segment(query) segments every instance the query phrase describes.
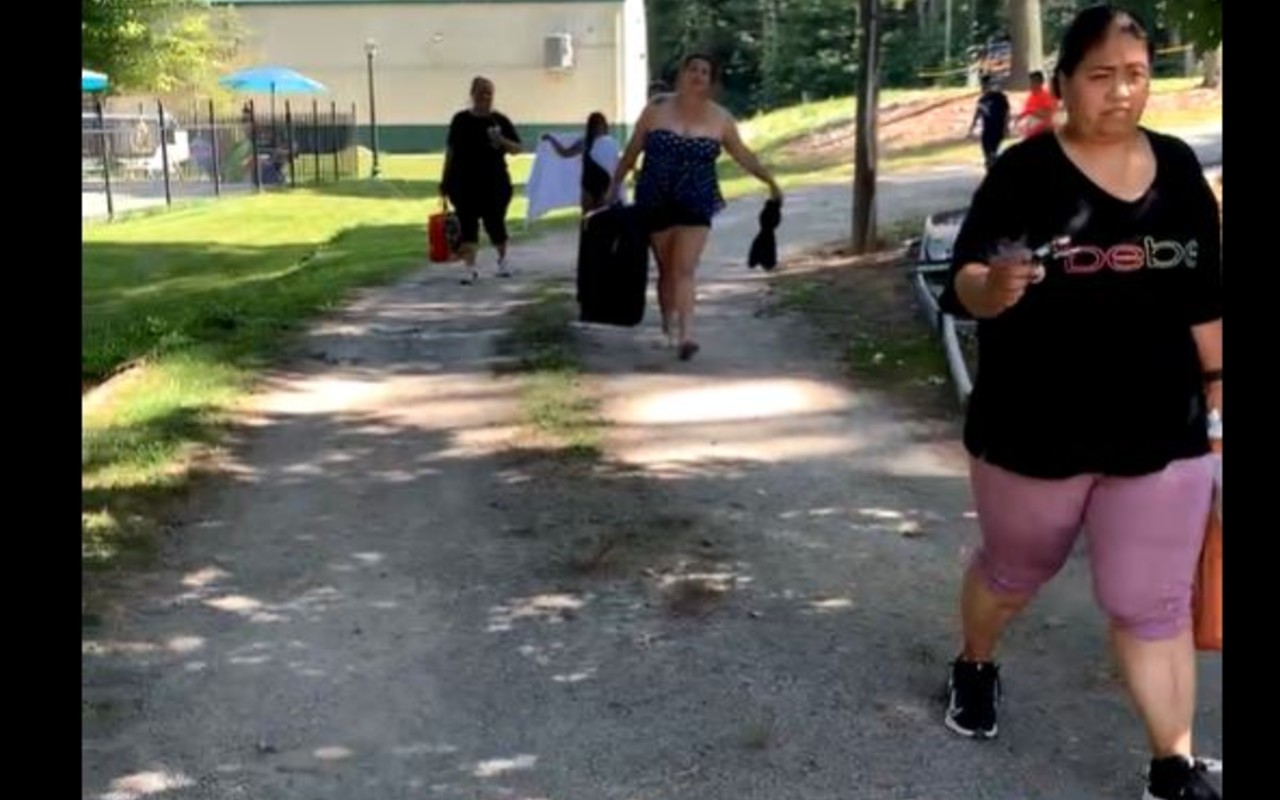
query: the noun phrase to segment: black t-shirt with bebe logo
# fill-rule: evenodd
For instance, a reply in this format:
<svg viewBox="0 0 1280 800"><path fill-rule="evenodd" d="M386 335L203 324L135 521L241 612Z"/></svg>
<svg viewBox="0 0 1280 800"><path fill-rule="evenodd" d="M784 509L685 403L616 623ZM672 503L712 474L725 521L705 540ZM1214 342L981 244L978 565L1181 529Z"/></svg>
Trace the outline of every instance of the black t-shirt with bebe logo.
<svg viewBox="0 0 1280 800"><path fill-rule="evenodd" d="M1034 137L1005 151L977 191L953 249L952 276L966 263L987 263L1001 240L1020 241L1033 250L1060 236L1071 237L1062 257L1047 259L1045 280L1029 287L1019 303L992 319L978 321L979 367L965 425L965 445L973 456L1028 477L1059 478L1088 473L1127 476L1156 473L1172 461L1208 453L1202 371L1191 327L1222 318L1219 209L1193 150L1179 139L1146 131L1158 165L1152 186L1138 201L1123 201L1098 187L1069 160L1056 136ZM944 309L965 316L951 283L942 299Z"/></svg>

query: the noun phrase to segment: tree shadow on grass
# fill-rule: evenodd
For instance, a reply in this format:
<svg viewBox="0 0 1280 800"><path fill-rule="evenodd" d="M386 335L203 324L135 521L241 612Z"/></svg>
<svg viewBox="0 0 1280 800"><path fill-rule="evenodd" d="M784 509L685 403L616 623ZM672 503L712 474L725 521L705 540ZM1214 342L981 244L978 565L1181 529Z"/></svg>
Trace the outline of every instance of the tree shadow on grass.
<svg viewBox="0 0 1280 800"><path fill-rule="evenodd" d="M86 242L82 249L85 271L95 276L86 282L82 335L82 379L91 385L105 379L125 365L146 358L212 348L220 361L259 363L259 356L275 351L281 336L297 329L305 318L337 307L355 288L386 282L425 264L425 247L421 225L358 225L321 244L226 247L213 240L181 244Z"/></svg>

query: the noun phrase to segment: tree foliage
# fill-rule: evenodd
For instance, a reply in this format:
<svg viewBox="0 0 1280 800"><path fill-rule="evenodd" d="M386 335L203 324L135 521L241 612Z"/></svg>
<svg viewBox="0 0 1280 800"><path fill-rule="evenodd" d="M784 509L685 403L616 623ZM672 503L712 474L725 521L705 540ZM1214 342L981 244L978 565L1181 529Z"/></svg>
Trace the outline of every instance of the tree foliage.
<svg viewBox="0 0 1280 800"><path fill-rule="evenodd" d="M82 0L82 63L85 67L108 73L113 90L163 93L208 91L235 56L244 35L234 12L228 8L212 8L200 0Z"/></svg>
<svg viewBox="0 0 1280 800"><path fill-rule="evenodd" d="M1222 0L1164 0L1165 14L1171 25L1179 26L1183 39L1194 46L1199 53L1206 53L1219 47L1222 42Z"/></svg>
<svg viewBox="0 0 1280 800"><path fill-rule="evenodd" d="M852 94L858 82L859 3L854 0L647 0L652 78L673 79L680 57L695 50L709 53L724 66L721 100L737 113L746 113L797 103L805 98L818 99ZM951 42L947 48L946 0L880 0L880 73L884 87L898 88L964 81L968 60L989 43L1011 36L1011 4L1028 4L1031 0L951 0ZM1125 4L1147 21L1159 45L1190 42L1202 54L1221 42L1221 0L1129 0ZM1022 63L1037 63L1051 54L1074 14L1095 0L1036 0L1041 36L1018 37L1034 48L1036 38L1045 52L1034 58L1024 52ZM1165 59L1166 66L1177 67L1177 59Z"/></svg>

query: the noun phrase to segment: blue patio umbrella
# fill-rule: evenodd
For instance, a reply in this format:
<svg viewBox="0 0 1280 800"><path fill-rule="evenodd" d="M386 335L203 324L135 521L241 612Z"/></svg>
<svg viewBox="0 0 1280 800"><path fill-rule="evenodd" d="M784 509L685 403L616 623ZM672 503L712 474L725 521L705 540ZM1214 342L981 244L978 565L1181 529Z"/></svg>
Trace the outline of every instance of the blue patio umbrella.
<svg viewBox="0 0 1280 800"><path fill-rule="evenodd" d="M274 116L275 94L315 94L327 92L327 87L316 81L289 68L268 65L246 68L222 77L218 80L221 85L238 92L270 94L272 114Z"/></svg>
<svg viewBox="0 0 1280 800"><path fill-rule="evenodd" d="M82 92L93 92L105 90L108 84L108 76L105 74L82 68Z"/></svg>

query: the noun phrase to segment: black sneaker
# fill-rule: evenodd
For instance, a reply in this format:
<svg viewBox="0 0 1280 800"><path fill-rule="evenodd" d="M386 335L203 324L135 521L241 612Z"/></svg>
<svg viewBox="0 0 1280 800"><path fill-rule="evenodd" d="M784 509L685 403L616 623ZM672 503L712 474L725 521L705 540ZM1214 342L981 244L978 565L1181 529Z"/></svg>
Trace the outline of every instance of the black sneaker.
<svg viewBox="0 0 1280 800"><path fill-rule="evenodd" d="M1182 756L1174 756L1151 761L1147 788L1143 795L1143 800L1221 800L1222 796L1209 782L1206 776L1211 772L1210 765L1203 761L1188 759Z"/></svg>
<svg viewBox="0 0 1280 800"><path fill-rule="evenodd" d="M1001 687L998 665L988 662L969 662L958 659L952 665L948 684L949 704L945 720L947 727L961 736L978 739L989 739L997 736L997 708L1001 699Z"/></svg>

